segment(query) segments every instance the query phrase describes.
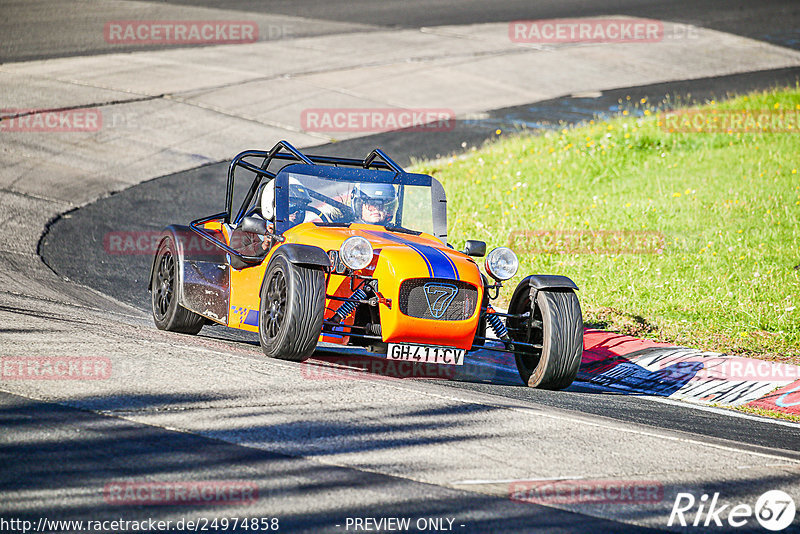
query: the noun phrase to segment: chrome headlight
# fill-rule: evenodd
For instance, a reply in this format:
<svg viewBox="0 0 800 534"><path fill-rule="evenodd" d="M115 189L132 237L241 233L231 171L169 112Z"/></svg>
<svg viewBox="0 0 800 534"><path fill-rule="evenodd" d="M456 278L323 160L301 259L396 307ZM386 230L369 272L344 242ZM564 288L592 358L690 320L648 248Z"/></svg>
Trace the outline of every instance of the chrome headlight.
<svg viewBox="0 0 800 534"><path fill-rule="evenodd" d="M363 237L359 236L351 236L345 240L340 248L340 257L347 267L353 270L359 270L365 268L371 263L373 256L373 249L371 243Z"/></svg>
<svg viewBox="0 0 800 534"><path fill-rule="evenodd" d="M507 247L499 247L492 250L488 255L485 264L486 271L491 277L501 281L510 279L516 274L519 266L519 262L515 253Z"/></svg>

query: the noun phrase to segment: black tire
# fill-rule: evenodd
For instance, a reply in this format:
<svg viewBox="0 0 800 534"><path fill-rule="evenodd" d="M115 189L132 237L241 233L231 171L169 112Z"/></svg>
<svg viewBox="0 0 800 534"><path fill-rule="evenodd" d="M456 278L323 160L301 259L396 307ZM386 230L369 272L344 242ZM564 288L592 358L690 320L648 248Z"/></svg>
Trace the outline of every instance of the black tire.
<svg viewBox="0 0 800 534"><path fill-rule="evenodd" d="M522 314L530 310L530 316L527 320L509 319L509 329L514 340L541 346L541 349L531 349L515 354L518 371L523 381L530 387L556 390L568 387L575 380L580 365L583 349L583 328L582 315L578 299L573 290L543 290L536 292L535 303L530 302L532 291L527 287L519 287L515 293L509 309L509 314ZM532 321L530 336L527 329L528 321Z"/></svg>
<svg viewBox="0 0 800 534"><path fill-rule="evenodd" d="M151 308L155 324L157 329L195 335L200 331L205 322L204 317L184 308L178 304L177 293L177 249L171 236L162 240L157 249L151 285Z"/></svg>
<svg viewBox="0 0 800 534"><path fill-rule="evenodd" d="M321 333L325 299L325 277L322 270L301 267L293 264L282 254L276 254L271 260L266 270L264 281L262 285L259 315L259 338L262 349L268 357L294 361L301 361L312 354Z"/></svg>

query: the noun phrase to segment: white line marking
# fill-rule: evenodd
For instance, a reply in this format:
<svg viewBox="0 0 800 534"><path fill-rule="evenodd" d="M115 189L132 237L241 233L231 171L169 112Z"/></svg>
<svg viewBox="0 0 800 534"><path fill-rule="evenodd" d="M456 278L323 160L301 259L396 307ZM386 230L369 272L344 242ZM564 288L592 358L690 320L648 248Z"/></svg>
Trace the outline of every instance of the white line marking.
<svg viewBox="0 0 800 534"><path fill-rule="evenodd" d="M562 477L530 478L518 479L481 480L465 480L452 482L451 484L464 485L469 485L476 484L474 485L491 484L502 483L525 482L550 481L571 480L582 480L586 478L581 476L564 476Z"/></svg>

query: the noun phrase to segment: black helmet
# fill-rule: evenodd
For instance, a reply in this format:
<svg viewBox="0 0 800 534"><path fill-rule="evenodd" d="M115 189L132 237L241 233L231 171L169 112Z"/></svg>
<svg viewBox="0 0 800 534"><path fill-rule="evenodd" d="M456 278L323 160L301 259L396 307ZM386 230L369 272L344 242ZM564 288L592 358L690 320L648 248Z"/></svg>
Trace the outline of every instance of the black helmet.
<svg viewBox="0 0 800 534"><path fill-rule="evenodd" d="M388 213L390 219L394 214L398 205L398 199L396 191L393 185L386 183L358 183L354 185L352 193L352 207L357 217L361 217L364 202L377 206L382 210Z"/></svg>

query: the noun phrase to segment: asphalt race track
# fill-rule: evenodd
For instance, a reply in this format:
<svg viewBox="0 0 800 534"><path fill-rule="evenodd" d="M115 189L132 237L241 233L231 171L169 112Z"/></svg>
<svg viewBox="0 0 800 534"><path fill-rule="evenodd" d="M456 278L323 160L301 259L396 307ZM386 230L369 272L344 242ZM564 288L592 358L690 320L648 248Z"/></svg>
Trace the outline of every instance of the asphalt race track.
<svg viewBox="0 0 800 534"><path fill-rule="evenodd" d="M161 18L168 19L178 14L192 14L192 9L223 7L227 10L290 17L310 17L331 23L372 25L393 28L416 28L426 26L459 25L529 19L584 17L622 14L627 16L668 20L701 26L769 42L796 49L800 47L800 11L793 2L782 0L766 0L757 3L727 0L654 2L646 0L620 0L605 2L586 0L551 0L536 2L521 0L488 3L480 0L431 0L409 3L402 0L394 0L376 3L370 0L292 1L229 0L223 3L212 0L185 0L147 3L128 0L107 7L94 5L88 13L80 8L72 10L48 9L58 3L51 0L20 2L3 0L3 11L9 15L0 24L0 33L8 37L0 55L0 61L14 61L83 54L100 54L121 49L90 38L92 25L111 19ZM300 30L292 28L291 37L320 34L342 30L338 27L319 26ZM274 32L274 39L282 38L281 32ZM82 8L89 3L75 2Z"/></svg>
<svg viewBox="0 0 800 534"><path fill-rule="evenodd" d="M23 137L2 147L14 165L24 160L26 178L38 168L59 178L71 200L53 204L55 216L32 217L62 186L57 182L23 194L11 178L0 183L8 232L0 255L6 270L0 301L0 356L86 355L113 363L114 379L76 382L0 380L0 532L22 532L1 522L13 518L37 523L41 518L75 520L219 517L279 517L281 532L353 532L353 518L441 519L416 530L468 532L582 532L707 531L700 528L667 528L667 518L678 493L721 494L724 501L750 503L767 490L786 490L800 505L800 425L676 401L613 393L579 381L560 393L523 387L510 360L482 355L448 380L396 377L379 366L355 379L341 379L343 369L372 360L363 353L323 347L304 364L264 359L255 335L207 325L196 338L158 332L149 317L149 251L115 251L108 238L118 233L155 234L164 226L219 212L224 195L228 158L190 149L178 172L158 172L155 162L139 180L108 175L115 185L103 189L100 170L81 195L80 162L65 170L56 163L61 147L41 151L40 144ZM355 39L381 31L400 32L435 26L452 28L522 19L609 16L647 17L706 28L729 38L768 43L777 58L785 48L788 66L702 75L530 99L482 109L447 133L391 132L335 139L311 139L289 125L280 133L313 153L362 157L378 145L401 164L459 153L497 135L549 128L615 114L620 98L698 102L800 82L800 64L788 51L800 50L800 4L789 1L742 2L554 1L530 1L311 2L232 0L224 3L200 0L77 2L72 10L53 0L0 1L1 75L14 72L14 62L34 62L25 79L36 80L42 59L101 58L106 54L155 53L167 48L179 54L197 46L111 46L94 31L106 20L247 17L268 28L292 27L293 31L269 37L281 42L303 37L305 50L319 46L314 39ZM517 481L585 480L658 485L659 499L643 503L519 502L510 490ZM255 500L196 504L117 502L109 495L109 483L189 484L201 481L240 481L258 489ZM59 72L60 82L109 90L111 83L78 80ZM0 108L16 108L17 91L0 92ZM129 91L135 106L163 98ZM755 521L738 530L726 525L713 531L763 531ZM202 104L202 111L220 112L224 106ZM800 518L783 532L800 532ZM50 527L49 531L84 532L88 530ZM255 125L261 118L255 114L244 118ZM339 379L318 378L331 370ZM226 135L225 150L237 145Z"/></svg>
<svg viewBox="0 0 800 534"><path fill-rule="evenodd" d="M41 242L40 252L46 264L58 273L144 310L149 310L148 276L152 258L149 254L112 254L107 236L121 229L132 232L157 232L168 224L181 224L221 210L227 178L227 161L149 181L70 213L51 226ZM484 138L491 136L496 128L513 127L515 121L533 125L560 120L575 122L611 112L620 97L646 97L657 102L667 95L693 96L699 100L718 98L729 93L767 88L775 84L791 83L800 78L800 69L787 69L782 71L669 84L610 91L601 98L566 98L490 113L496 117L481 129L468 124L452 132L452 141L464 140L463 130ZM652 404L632 397L598 394L577 384L570 389L583 394L569 397L569 409L580 412L751 444L800 452L800 428L789 428L713 413L706 413L677 405ZM431 134L421 143L419 133L394 132L311 148L310 153L363 157L376 146L384 148L398 162L405 164L413 157L453 153L459 147L440 134ZM486 387L467 382L447 382L451 386L478 389L495 394L555 407L565 407L565 394L518 387ZM226 339L239 339L257 345L257 336L216 326L205 327L201 335ZM420 144L425 147L423 151L414 150Z"/></svg>

